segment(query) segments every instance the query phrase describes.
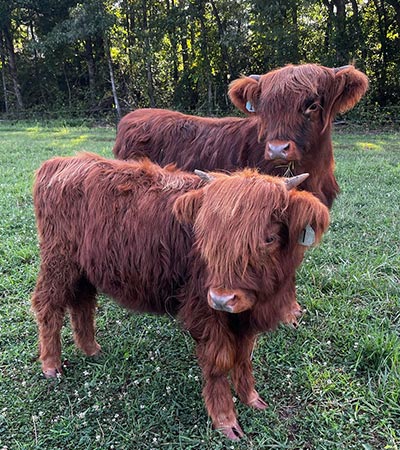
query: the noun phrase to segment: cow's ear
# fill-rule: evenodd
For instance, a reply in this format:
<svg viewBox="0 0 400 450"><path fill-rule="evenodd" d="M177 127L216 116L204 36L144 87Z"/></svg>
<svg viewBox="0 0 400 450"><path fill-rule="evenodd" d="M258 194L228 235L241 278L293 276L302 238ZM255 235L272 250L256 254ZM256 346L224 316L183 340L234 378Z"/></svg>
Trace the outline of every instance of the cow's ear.
<svg viewBox="0 0 400 450"><path fill-rule="evenodd" d="M258 79L260 77L252 75L254 76L243 77L232 82L229 87L228 94L230 99L235 106L243 112L247 114L252 114L256 113L257 105L260 93L260 87Z"/></svg>
<svg viewBox="0 0 400 450"><path fill-rule="evenodd" d="M366 75L350 65L342 68L334 69L335 73L335 82L334 95L335 97L333 101L332 110L333 114L342 113L349 110L355 106L366 92L368 88L368 79Z"/></svg>
<svg viewBox="0 0 400 450"><path fill-rule="evenodd" d="M173 207L173 212L176 217L180 222L185 223L194 223L197 213L201 206L203 199L204 194L203 189L197 189L184 194L178 197L175 201Z"/></svg>
<svg viewBox="0 0 400 450"><path fill-rule="evenodd" d="M288 215L290 242L296 242L305 246L311 246L317 244L320 240L323 234L329 226L329 210L324 204L311 193L304 191L298 191L294 190L289 192L290 199L287 213Z"/></svg>

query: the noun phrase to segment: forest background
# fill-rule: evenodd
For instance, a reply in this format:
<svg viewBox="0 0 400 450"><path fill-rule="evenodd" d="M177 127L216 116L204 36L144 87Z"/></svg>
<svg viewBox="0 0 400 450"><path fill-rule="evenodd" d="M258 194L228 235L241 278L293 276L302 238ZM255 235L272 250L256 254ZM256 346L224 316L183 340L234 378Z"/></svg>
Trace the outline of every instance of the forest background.
<svg viewBox="0 0 400 450"><path fill-rule="evenodd" d="M233 111L226 92L229 82L243 75L262 73L289 63L296 64L310 62L335 67L353 63L370 77L371 86L367 96L352 114L354 120L386 125L399 125L400 107L400 0L118 0L91 0L80 2L73 0L0 0L0 47L1 61L0 118L112 117L116 119L129 110L140 107L165 107L192 113L222 115Z"/></svg>

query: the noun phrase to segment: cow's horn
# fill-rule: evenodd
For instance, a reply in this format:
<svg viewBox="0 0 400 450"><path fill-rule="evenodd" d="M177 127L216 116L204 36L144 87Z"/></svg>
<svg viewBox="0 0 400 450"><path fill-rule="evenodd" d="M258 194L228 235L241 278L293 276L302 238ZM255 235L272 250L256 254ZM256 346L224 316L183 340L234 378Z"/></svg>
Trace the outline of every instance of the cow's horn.
<svg viewBox="0 0 400 450"><path fill-rule="evenodd" d="M309 177L309 173L304 173L293 177L287 178L285 179L285 183L287 190L290 190L296 187Z"/></svg>
<svg viewBox="0 0 400 450"><path fill-rule="evenodd" d="M341 71L349 68L353 66L350 65L344 65L346 66L342 66L337 68L333 68L335 74L336 74Z"/></svg>
<svg viewBox="0 0 400 450"><path fill-rule="evenodd" d="M260 77L261 77L260 75L252 74L253 75L249 75L249 77L257 81L259 81Z"/></svg>
<svg viewBox="0 0 400 450"><path fill-rule="evenodd" d="M214 178L207 173L203 171L196 169L195 168L194 172L196 175L204 181L209 182L213 181Z"/></svg>

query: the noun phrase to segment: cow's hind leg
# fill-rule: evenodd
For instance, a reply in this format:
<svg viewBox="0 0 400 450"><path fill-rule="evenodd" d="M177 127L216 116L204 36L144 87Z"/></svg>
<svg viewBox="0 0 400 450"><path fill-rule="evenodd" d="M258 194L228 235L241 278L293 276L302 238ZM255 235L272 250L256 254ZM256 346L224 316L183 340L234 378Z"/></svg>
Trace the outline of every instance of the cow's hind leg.
<svg viewBox="0 0 400 450"><path fill-rule="evenodd" d="M99 353L101 349L100 345L95 341L95 321L96 299L96 288L83 277L76 283L74 293L68 306L74 337L75 344L88 356L93 356Z"/></svg>
<svg viewBox="0 0 400 450"><path fill-rule="evenodd" d="M73 295L73 286L78 277L78 271L75 266L66 262L62 256L50 259L42 257L45 262L42 262L36 286L32 296L32 308L35 314L39 329L39 348L43 374L48 378L54 377L61 372L61 339L60 335L64 317L67 307L70 302Z"/></svg>
<svg viewBox="0 0 400 450"><path fill-rule="evenodd" d="M247 337L238 340L235 362L231 374L231 378L236 391L240 399L243 403L253 407L254 408L263 410L268 407L268 406L255 389L255 382L253 374L253 370L251 361L252 353L255 345L256 337Z"/></svg>

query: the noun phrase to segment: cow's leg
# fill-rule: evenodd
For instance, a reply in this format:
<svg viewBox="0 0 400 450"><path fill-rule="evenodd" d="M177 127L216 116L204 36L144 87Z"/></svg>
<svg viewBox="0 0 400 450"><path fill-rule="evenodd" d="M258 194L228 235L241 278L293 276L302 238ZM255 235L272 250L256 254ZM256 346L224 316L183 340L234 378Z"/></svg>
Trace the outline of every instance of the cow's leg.
<svg viewBox="0 0 400 450"><path fill-rule="evenodd" d="M198 344L197 351L199 361L203 374L204 382L203 395L208 413L212 420L214 428L218 429L228 438L234 440L238 440L244 435L237 419L228 378L228 374L233 365L234 359L234 350L226 335L221 335L219 340L217 334L214 334L214 340L200 343Z"/></svg>
<svg viewBox="0 0 400 450"><path fill-rule="evenodd" d="M60 334L66 309L73 295L73 286L78 276L78 271L75 266L65 261L62 255L53 258L49 258L42 255L42 262L36 286L32 296L32 308L35 314L39 329L39 343L40 359L42 363L42 371L46 378L56 377L57 373L61 373L61 343Z"/></svg>
<svg viewBox="0 0 400 450"><path fill-rule="evenodd" d="M96 290L93 285L83 278L76 283L74 295L69 303L68 308L70 314L70 318L73 331L75 344L88 356L93 356L99 353L101 349L100 345L95 341L95 321L96 299Z"/></svg>
<svg viewBox="0 0 400 450"><path fill-rule="evenodd" d="M252 352L254 348L256 340L254 336L247 337L238 339L236 347L235 363L231 372L231 378L236 391L239 397L242 402L257 409L264 409L268 406L255 389L255 382L253 374L253 370L251 360Z"/></svg>
<svg viewBox="0 0 400 450"><path fill-rule="evenodd" d="M282 323L296 328L298 325L298 320L303 313L303 311L297 300L295 281L294 277L289 280L285 287L283 287L282 291L282 304L281 321Z"/></svg>

